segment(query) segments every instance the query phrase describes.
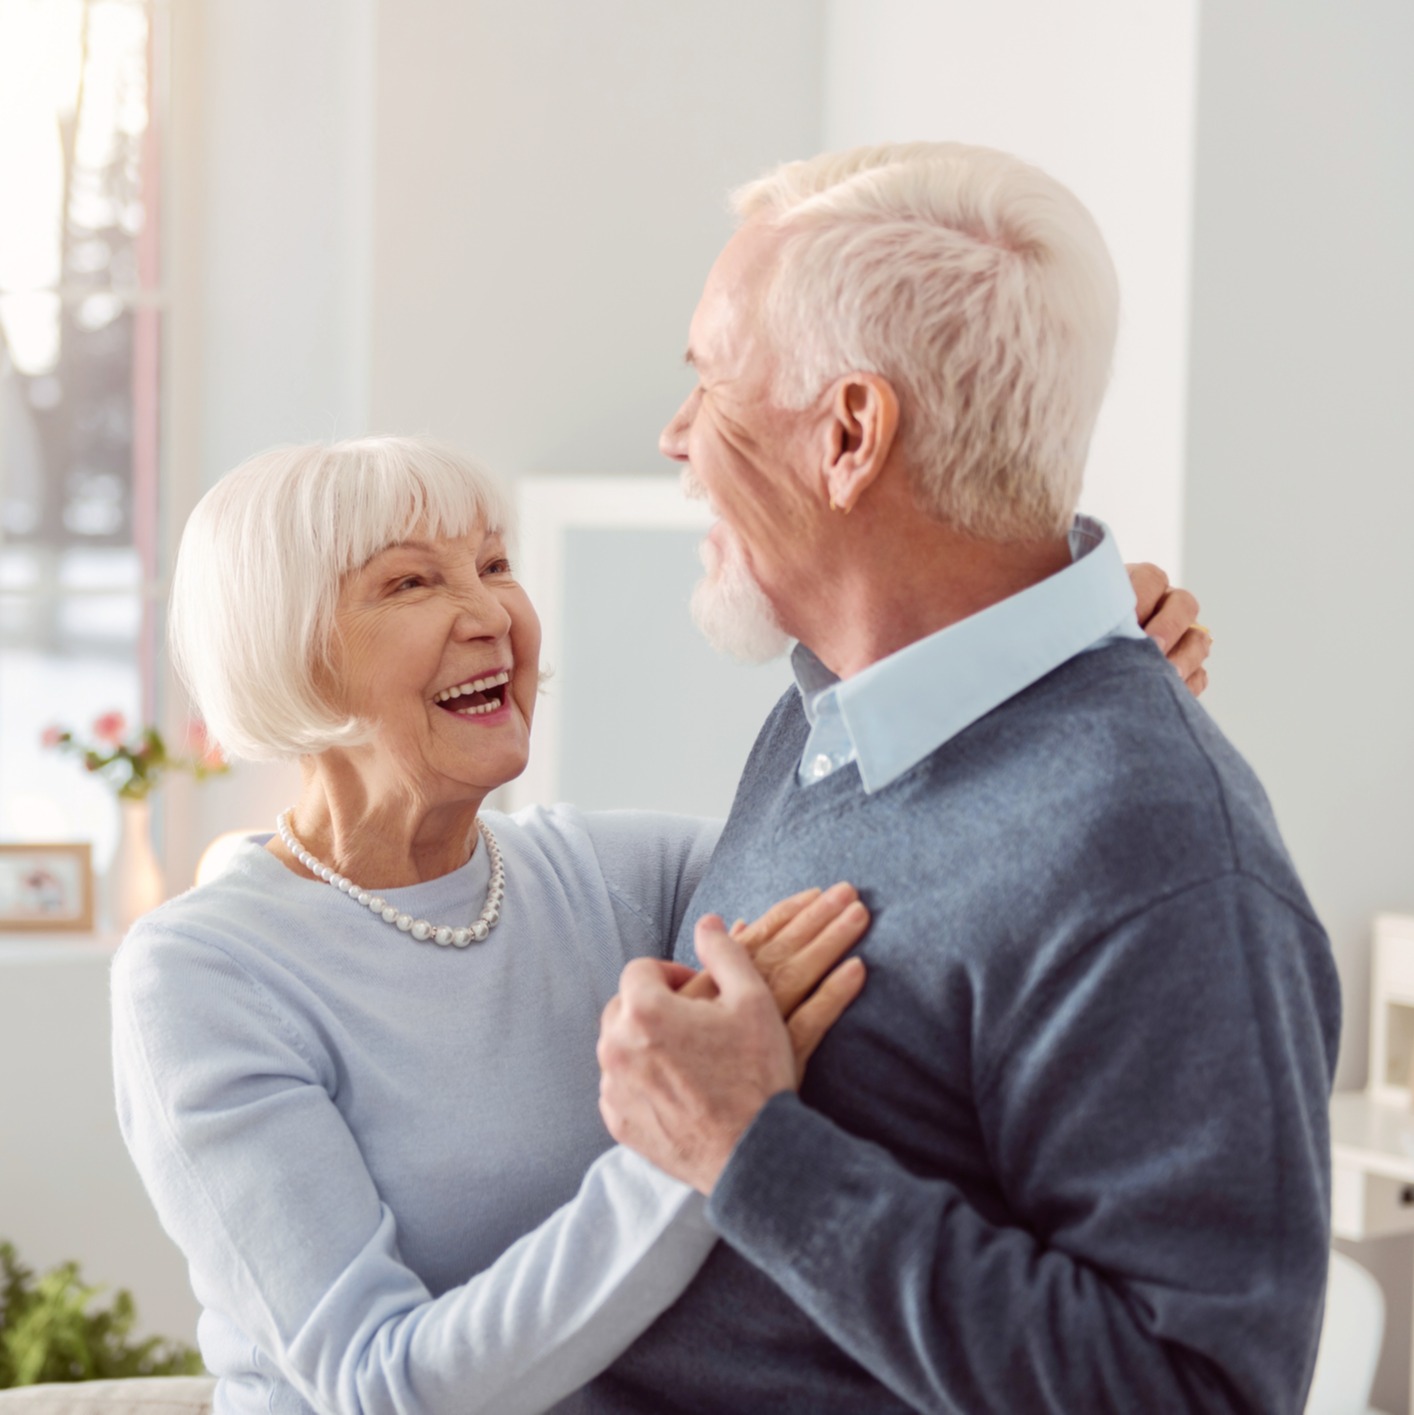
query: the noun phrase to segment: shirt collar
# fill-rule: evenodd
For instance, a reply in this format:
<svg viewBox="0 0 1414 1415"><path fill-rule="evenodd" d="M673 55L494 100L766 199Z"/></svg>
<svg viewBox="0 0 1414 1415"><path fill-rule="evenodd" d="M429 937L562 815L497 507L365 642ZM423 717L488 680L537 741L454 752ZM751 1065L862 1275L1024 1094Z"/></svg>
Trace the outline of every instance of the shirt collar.
<svg viewBox="0 0 1414 1415"><path fill-rule="evenodd" d="M806 646L798 645L791 660L811 730L801 762L800 779L815 780L851 759L857 762L865 792L881 790L966 727L1076 655L1114 637L1143 638L1135 617L1133 590L1112 533L1099 521L1077 516L1070 534L1072 564L1037 584L886 657L841 682Z"/></svg>

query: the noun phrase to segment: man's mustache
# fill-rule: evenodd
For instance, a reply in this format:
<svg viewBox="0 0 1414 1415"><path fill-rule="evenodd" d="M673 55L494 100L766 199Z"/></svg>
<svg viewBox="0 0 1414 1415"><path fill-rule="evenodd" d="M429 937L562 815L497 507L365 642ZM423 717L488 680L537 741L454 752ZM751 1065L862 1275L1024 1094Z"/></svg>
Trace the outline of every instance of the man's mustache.
<svg viewBox="0 0 1414 1415"><path fill-rule="evenodd" d="M682 494L686 499L706 502L714 514L721 514L712 501L707 489L693 471L690 465L685 463L682 468L680 476Z"/></svg>

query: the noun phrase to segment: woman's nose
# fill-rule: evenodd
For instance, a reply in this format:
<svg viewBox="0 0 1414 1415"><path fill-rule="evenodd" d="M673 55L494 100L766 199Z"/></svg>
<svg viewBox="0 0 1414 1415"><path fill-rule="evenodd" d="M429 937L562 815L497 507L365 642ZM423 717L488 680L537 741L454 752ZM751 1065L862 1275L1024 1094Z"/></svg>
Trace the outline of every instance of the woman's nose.
<svg viewBox="0 0 1414 1415"><path fill-rule="evenodd" d="M498 598L482 586L463 597L457 616L456 631L459 637L466 639L486 638L497 639L506 635L510 630L511 618L506 606Z"/></svg>

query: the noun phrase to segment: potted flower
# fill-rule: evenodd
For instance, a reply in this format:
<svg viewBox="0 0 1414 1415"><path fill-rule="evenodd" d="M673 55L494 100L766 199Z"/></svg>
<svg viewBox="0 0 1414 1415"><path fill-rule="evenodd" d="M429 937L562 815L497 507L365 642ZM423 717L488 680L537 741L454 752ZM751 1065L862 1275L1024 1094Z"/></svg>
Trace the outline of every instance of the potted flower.
<svg viewBox="0 0 1414 1415"><path fill-rule="evenodd" d="M42 746L78 757L86 770L97 775L113 787L121 808L121 829L118 847L105 878L105 909L108 927L123 932L137 917L159 904L165 895L161 872L151 845L149 795L169 771L186 772L200 780L230 770L217 747L207 737L201 723L191 725L183 752L171 753L160 730L152 724L131 731L123 714L111 710L93 720L88 741L66 728L53 724L42 733Z"/></svg>

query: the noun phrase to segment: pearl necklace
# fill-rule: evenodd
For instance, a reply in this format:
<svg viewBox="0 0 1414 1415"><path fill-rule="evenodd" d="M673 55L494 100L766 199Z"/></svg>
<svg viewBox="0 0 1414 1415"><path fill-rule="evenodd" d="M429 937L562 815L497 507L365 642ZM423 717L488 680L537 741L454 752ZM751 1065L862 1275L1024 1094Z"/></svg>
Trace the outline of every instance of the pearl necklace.
<svg viewBox="0 0 1414 1415"><path fill-rule="evenodd" d="M476 824L486 844L491 866L486 902L477 920L468 927L457 928L436 925L401 912L382 898L363 889L312 855L294 835L289 822L290 810L286 810L277 820L279 834L290 852L311 872L352 899L388 924L420 941L433 941L439 945L466 948L471 942L484 942L499 919L504 890L505 873L500 848L489 827L478 817Z"/></svg>

